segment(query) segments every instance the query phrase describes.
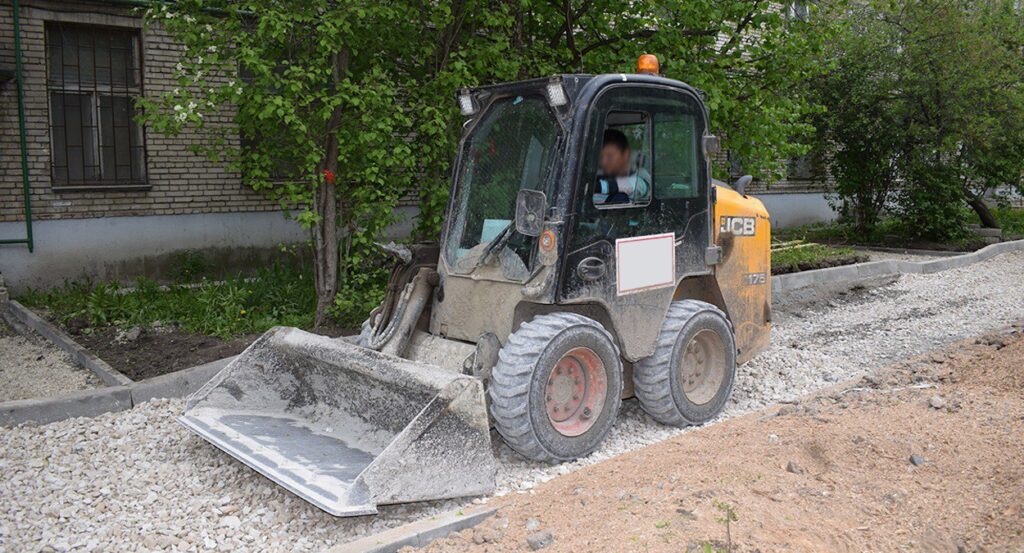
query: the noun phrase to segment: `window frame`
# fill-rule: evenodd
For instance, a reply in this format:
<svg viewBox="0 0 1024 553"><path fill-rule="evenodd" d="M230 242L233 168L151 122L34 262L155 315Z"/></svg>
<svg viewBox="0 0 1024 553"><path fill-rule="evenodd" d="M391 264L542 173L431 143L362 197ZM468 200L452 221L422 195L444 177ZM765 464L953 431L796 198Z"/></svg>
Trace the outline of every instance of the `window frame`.
<svg viewBox="0 0 1024 553"><path fill-rule="evenodd" d="M97 24L49 18L44 21L45 83L47 110L47 128L50 151L50 185L54 192L125 191L145 191L152 188L149 178L147 132L144 124L134 120L134 99L145 95L145 50L142 30L138 27ZM109 83L99 84L93 55L93 79L91 84L81 78L68 84L62 76L58 84L51 77L52 64L51 55L51 32L60 32L61 28L89 32L96 36L112 32L130 35L135 47L135 65L125 65L126 75L130 75L137 70L137 83L131 85L126 78L123 87L115 84L112 74ZM67 114L63 114L64 119L59 126L55 118L53 96L58 94L75 94L88 97L94 123L93 131L94 141L93 151L99 171L99 178L72 179L68 176L60 179L56 174L56 158L57 146L55 130L63 127L66 134ZM126 98L129 109L129 174L137 169L132 160L133 154L132 149L140 149L140 178L118 178L115 164L113 178L103 178L103 121L102 100L104 96L111 98ZM139 141L137 145L132 137L131 123L138 126ZM68 156L67 141L65 137L64 154L66 162ZM111 123L115 108L111 100ZM96 49L94 37L92 49L94 54ZM80 46L76 56L82 56ZM61 44L62 55L65 46ZM116 145L114 155L116 160Z"/></svg>
<svg viewBox="0 0 1024 553"><path fill-rule="evenodd" d="M593 207L599 210L632 209L649 207L654 202L654 188L653 184L655 148L653 140L654 136L654 127L653 114L647 110L627 109L613 109L603 114L603 125L602 132L615 127L609 127L606 122L612 113L631 114L641 114L643 119L645 142L649 147L650 157L647 167L652 182L647 183L650 189L645 203L638 203L633 202L612 204L593 204L593 194L589 197ZM603 145L598 148L598 157Z"/></svg>

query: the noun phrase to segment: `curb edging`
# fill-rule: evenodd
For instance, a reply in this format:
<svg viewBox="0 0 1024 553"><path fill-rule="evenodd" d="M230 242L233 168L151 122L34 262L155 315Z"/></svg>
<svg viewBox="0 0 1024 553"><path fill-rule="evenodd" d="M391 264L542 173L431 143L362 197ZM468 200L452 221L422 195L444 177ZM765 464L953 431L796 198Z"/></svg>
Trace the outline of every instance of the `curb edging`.
<svg viewBox="0 0 1024 553"><path fill-rule="evenodd" d="M1015 251L1024 251L1024 239L989 245L974 252L921 262L894 260L878 261L793 273L772 277L772 295L779 295L817 285L832 283L850 283L874 278L896 276L903 274L928 274L963 267L986 260L1000 254Z"/></svg>
<svg viewBox="0 0 1024 553"><path fill-rule="evenodd" d="M125 385L113 386L77 391L57 397L6 401L0 404L0 427L10 427L25 423L46 424L76 417L92 417L111 412L124 411L152 399L161 398L183 397L197 390L232 360L234 356Z"/></svg>
<svg viewBox="0 0 1024 553"><path fill-rule="evenodd" d="M394 553L404 547L410 546L416 548L425 546L437 539L445 537L452 533L473 527L495 514L498 508L485 505L481 505L470 508L447 512L433 517L409 523L350 542L329 548L323 553Z"/></svg>

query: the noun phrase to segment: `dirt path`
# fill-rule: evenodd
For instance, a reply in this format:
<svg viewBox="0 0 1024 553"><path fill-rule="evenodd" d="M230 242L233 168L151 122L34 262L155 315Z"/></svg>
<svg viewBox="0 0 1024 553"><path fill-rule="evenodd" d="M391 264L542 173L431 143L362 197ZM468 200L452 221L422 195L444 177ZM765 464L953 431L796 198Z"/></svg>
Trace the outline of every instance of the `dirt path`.
<svg viewBox="0 0 1024 553"><path fill-rule="evenodd" d="M1024 337L1019 330L965 341L793 404L764 410L685 434L553 480L531 492L498 499L499 514L481 526L433 543L426 551L530 551L528 536L536 541L549 531L553 541L544 551L706 551L726 551L725 505L730 505L738 519L731 523L732 551L875 551L1024 552Z"/></svg>

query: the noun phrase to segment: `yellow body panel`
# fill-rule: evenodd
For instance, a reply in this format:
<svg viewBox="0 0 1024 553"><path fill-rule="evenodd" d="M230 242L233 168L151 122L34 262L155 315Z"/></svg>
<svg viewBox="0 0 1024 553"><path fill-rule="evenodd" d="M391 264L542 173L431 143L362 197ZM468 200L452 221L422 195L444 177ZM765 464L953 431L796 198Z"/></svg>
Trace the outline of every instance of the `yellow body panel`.
<svg viewBox="0 0 1024 553"><path fill-rule="evenodd" d="M770 343L771 305L770 218L761 200L739 194L727 187L717 186L717 200L714 207L713 242L722 249L721 262L715 267L715 276L730 319L735 330L739 364L745 362L768 348Z"/></svg>

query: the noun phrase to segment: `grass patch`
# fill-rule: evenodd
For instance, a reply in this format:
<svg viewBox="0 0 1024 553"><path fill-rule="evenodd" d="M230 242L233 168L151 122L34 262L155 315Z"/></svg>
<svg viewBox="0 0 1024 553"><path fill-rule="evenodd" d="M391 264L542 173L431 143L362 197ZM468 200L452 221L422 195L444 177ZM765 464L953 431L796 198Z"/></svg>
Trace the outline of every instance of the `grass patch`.
<svg viewBox="0 0 1024 553"><path fill-rule="evenodd" d="M248 278L239 275L215 282L206 280L193 284L174 284L166 287L146 278L137 279L133 287L125 287L115 283L71 283L46 291L29 291L18 299L29 307L46 308L57 321L63 324L75 319L82 319L91 326L148 326L158 321L167 324L174 324L187 331L225 338L250 333L261 333L274 326L281 325L309 328L312 324L316 303L312 273L281 264L275 264L259 270L256 276Z"/></svg>
<svg viewBox="0 0 1024 553"><path fill-rule="evenodd" d="M860 261L860 257L854 249L847 247L836 247L815 243L800 244L800 245L772 251L771 256L772 274L783 274L806 270L847 264Z"/></svg>
<svg viewBox="0 0 1024 553"><path fill-rule="evenodd" d="M1004 238L1024 236L1024 208L1013 208L1007 207L1005 208L996 208L992 210L993 214L1003 232Z"/></svg>
<svg viewBox="0 0 1024 553"><path fill-rule="evenodd" d="M867 231L860 231L852 224L844 222L817 223L805 226L773 230L773 237L781 241L802 240L837 246L855 246L930 249L953 251L966 251L976 249L985 245L974 232L966 232L965 237L940 243L908 238L906 227L895 219L889 218L881 221L873 228Z"/></svg>

